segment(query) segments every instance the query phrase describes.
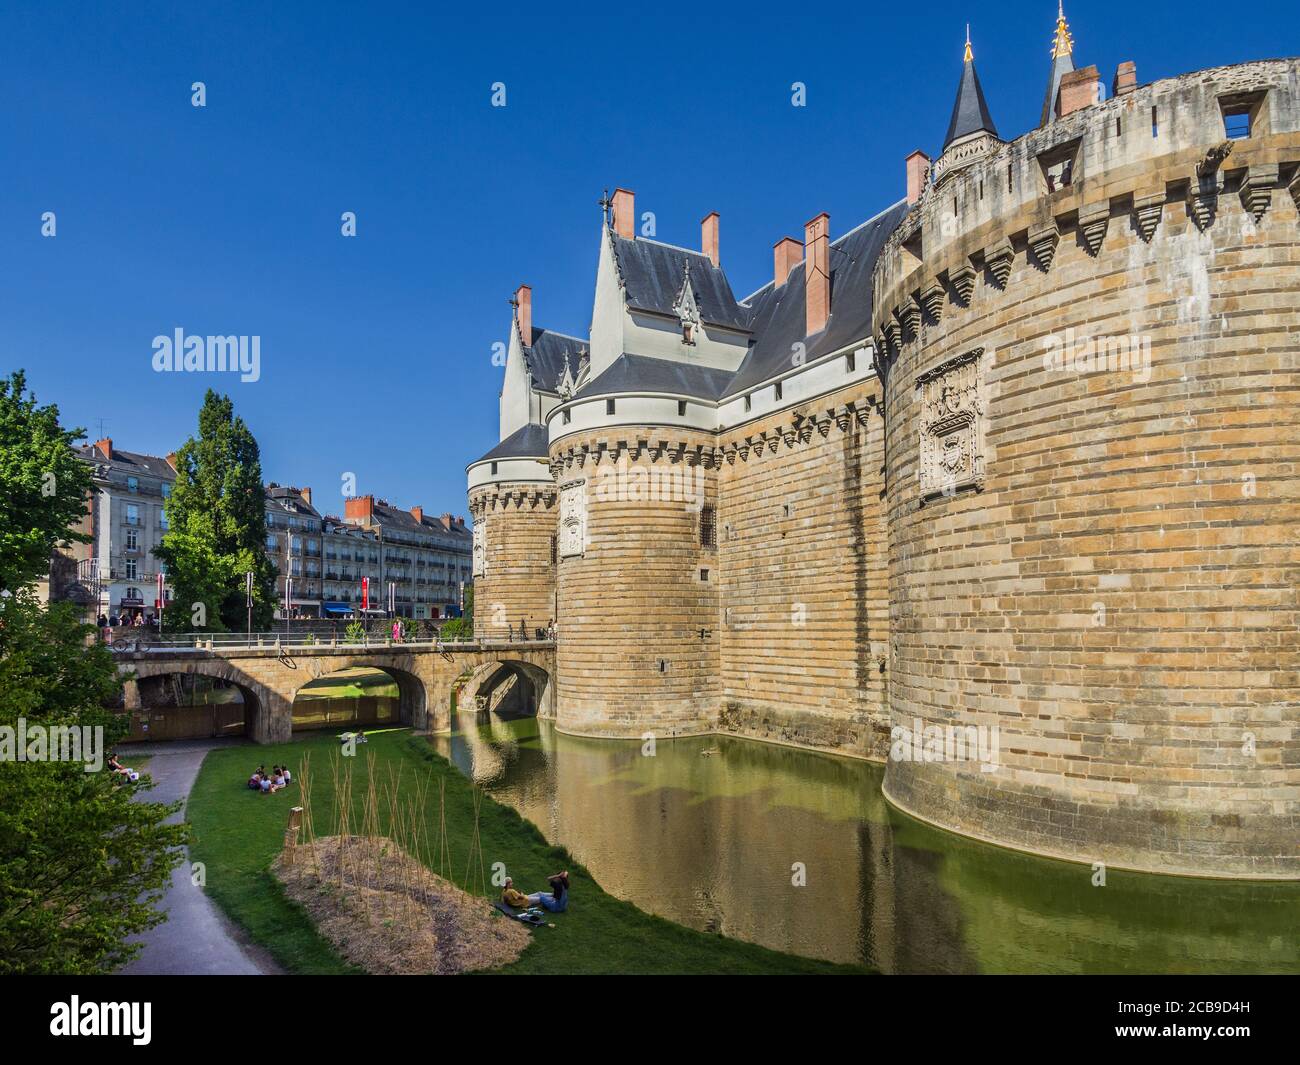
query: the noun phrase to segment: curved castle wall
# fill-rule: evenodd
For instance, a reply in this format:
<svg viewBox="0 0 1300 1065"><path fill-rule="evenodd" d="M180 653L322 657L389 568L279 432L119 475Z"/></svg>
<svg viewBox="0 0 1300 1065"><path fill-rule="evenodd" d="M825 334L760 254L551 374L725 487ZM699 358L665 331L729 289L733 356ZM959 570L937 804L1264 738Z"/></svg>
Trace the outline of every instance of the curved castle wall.
<svg viewBox="0 0 1300 1065"><path fill-rule="evenodd" d="M1300 473L1300 211L1300 106L1297 61L1276 61L1187 75L1079 111L996 151L927 191L876 265L875 332L887 354L886 437L891 626L889 699L897 743L886 770L885 794L901 809L955 831L1032 851L1144 869L1216 876L1300 876L1300 608ZM989 766L930 744L950 726L998 729ZM1237 105L1255 109L1249 138L1226 142L1222 112ZM1045 177L1064 158L1072 162L1071 184L1049 192Z"/></svg>
<svg viewBox="0 0 1300 1065"><path fill-rule="evenodd" d="M531 639L538 628L545 629L555 617L555 569L552 558L556 518L556 492L553 486L535 483L504 483L477 486L469 493L469 504L474 524L474 633L490 638L518 637L522 621Z"/></svg>
<svg viewBox="0 0 1300 1065"><path fill-rule="evenodd" d="M559 493L557 579L560 608L557 638L556 721L560 731L587 735L636 737L650 731L660 736L709 731L716 723L718 690L718 580L715 548L701 545L701 522L717 511L717 456L712 434L677 428L631 427L566 435L551 444L551 463Z"/></svg>

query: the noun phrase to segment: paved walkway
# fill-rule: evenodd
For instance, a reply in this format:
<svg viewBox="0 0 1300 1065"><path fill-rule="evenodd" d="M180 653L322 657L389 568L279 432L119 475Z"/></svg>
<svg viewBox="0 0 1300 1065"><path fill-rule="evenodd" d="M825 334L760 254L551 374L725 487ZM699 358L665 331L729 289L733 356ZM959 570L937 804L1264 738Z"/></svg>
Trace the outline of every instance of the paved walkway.
<svg viewBox="0 0 1300 1065"><path fill-rule="evenodd" d="M168 919L133 940L145 943L142 952L119 972L128 975L156 975L275 974L281 971L265 952L254 945L223 914L201 889L192 885L190 864L187 859L173 871L171 884L160 904ZM150 755L146 771L157 785L142 796L152 801L168 802L187 799L206 753L213 748L247 741L217 739L122 745L118 748L125 764L131 765L130 755ZM183 820L184 807L171 820Z"/></svg>

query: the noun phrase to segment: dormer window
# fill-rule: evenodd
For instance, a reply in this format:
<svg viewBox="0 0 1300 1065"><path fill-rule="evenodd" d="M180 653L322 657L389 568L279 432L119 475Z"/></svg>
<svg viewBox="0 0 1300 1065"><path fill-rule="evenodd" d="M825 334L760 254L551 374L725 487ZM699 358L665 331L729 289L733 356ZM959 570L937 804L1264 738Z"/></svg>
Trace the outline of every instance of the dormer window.
<svg viewBox="0 0 1300 1065"><path fill-rule="evenodd" d="M698 306L690 279L689 262L684 264L682 285L673 306L674 311L678 316L682 331L682 343L694 346L697 342L699 329L701 322Z"/></svg>

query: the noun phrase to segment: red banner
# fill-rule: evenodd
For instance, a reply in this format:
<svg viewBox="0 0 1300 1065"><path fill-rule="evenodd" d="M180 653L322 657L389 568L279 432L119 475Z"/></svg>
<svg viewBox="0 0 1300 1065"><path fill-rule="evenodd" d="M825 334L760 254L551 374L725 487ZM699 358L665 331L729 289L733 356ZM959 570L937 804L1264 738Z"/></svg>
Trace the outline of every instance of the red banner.
<svg viewBox="0 0 1300 1065"><path fill-rule="evenodd" d="M363 611L368 609L369 583L369 577L362 577L362 607Z"/></svg>

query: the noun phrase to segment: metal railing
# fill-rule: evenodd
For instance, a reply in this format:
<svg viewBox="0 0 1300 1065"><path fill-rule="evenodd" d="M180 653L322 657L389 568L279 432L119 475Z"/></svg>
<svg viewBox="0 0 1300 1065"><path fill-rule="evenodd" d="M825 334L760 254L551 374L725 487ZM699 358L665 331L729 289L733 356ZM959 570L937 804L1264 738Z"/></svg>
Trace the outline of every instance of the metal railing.
<svg viewBox="0 0 1300 1065"><path fill-rule="evenodd" d="M109 650L119 653L163 654L223 650L277 650L313 648L324 649L354 648L366 650L439 651L446 649L481 649L487 644L516 643L553 646L553 637L522 640L512 633L508 636L449 640L436 639L395 641L390 637L377 637L366 634L357 640L349 640L344 636L319 637L308 633L273 632L248 634L242 633L187 633L146 640L124 637L109 644Z"/></svg>

